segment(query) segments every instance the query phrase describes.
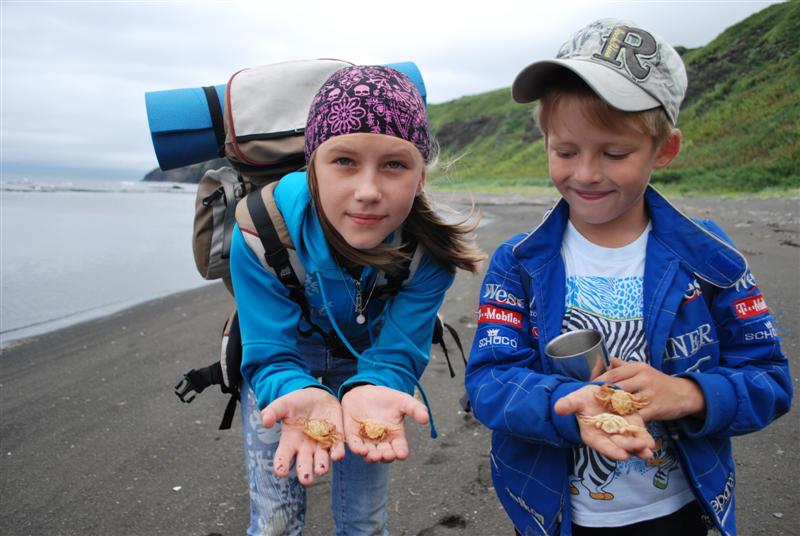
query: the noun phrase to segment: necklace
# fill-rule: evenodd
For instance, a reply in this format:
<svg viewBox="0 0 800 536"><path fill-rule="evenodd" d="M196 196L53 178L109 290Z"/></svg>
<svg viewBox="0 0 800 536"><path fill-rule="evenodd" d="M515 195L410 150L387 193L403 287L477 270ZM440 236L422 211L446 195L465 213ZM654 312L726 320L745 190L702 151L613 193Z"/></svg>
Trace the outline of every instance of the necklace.
<svg viewBox="0 0 800 536"><path fill-rule="evenodd" d="M363 325L366 321L366 316L364 313L373 294L377 281L377 277L374 278L370 291L365 301L363 299L361 288L361 283L359 279L353 278L355 289L355 297L351 294L343 274L342 279L345 284L345 288L354 306L354 312L356 315L356 324Z"/></svg>

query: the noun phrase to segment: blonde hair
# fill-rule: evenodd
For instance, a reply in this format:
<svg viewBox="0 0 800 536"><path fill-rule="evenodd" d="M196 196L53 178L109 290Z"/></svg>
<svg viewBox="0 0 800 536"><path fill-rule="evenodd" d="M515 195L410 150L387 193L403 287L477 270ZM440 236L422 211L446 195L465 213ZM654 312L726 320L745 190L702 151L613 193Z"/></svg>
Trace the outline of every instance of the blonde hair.
<svg viewBox="0 0 800 536"><path fill-rule="evenodd" d="M423 190L415 197L409 214L403 224L403 241L413 241L424 249L431 257L451 272L459 268L473 273L477 271L481 262L487 257L475 244L472 235L478 224L478 219L470 224L470 217L455 223L447 223L434 211L429 198ZM315 154L311 154L307 170L307 180L314 206L324 234L335 255L337 255L345 266L361 266L370 265L389 274L395 274L414 251L407 252L406 242L398 246L381 244L369 249L357 249L350 245L332 225L321 208L317 178L314 164Z"/></svg>
<svg viewBox="0 0 800 536"><path fill-rule="evenodd" d="M560 76L556 75L542 98L538 99L534 112L534 118L539 129L546 137L552 125L554 116L564 103L564 97L576 98L578 106L585 118L590 124L616 132L620 132L631 129L651 137L654 149L659 148L672 132L673 127L663 107L635 112L624 111L613 107L600 97L580 78L569 70L562 70Z"/></svg>

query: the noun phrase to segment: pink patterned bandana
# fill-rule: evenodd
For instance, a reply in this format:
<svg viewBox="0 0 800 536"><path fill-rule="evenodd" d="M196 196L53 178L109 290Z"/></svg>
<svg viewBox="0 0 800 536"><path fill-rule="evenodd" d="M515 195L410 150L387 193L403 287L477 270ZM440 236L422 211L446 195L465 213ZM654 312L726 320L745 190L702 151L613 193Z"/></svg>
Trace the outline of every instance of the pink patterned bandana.
<svg viewBox="0 0 800 536"><path fill-rule="evenodd" d="M320 144L335 136L354 133L375 133L397 137L415 144L427 163L430 152L427 114L423 100L412 81L400 71L384 66L353 66L339 69L325 82L312 101L305 130L305 156L307 164L313 152Z"/></svg>

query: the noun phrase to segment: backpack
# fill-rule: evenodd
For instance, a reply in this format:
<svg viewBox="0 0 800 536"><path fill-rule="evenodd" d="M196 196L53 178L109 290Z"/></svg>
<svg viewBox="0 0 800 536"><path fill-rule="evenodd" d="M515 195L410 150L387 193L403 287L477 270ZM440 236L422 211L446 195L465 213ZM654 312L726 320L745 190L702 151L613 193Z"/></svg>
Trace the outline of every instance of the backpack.
<svg viewBox="0 0 800 536"><path fill-rule="evenodd" d="M192 244L195 261L199 272L206 279L223 279L230 290L228 253L235 219L235 208L237 203L256 188L304 167L304 129L309 107L317 91L333 72L352 64L337 60L303 60L273 64L239 71L233 74L227 84L224 97L224 110L219 105L219 97L214 86L204 88L220 157L225 156L232 166L206 172L199 183L195 205L194 231Z"/></svg>
<svg viewBox="0 0 800 536"><path fill-rule="evenodd" d="M257 237L248 232L244 234L248 246L254 251L264 267L274 273L289 292L291 299L300 306L302 317L309 329L299 330L301 335L307 337L315 333L321 335L327 347L335 352L350 354L335 332L327 332L312 322L309 305L303 289L304 270L295 255L291 240L282 217L274 201L273 191L277 183L269 183L248 195L236 207L235 220L241 227L256 231ZM242 346L237 314L235 310L226 321L223 329L220 358L202 369L189 369L175 386L174 391L181 401L191 403L195 396L211 385L219 385L222 393L230 395L219 429L230 429L240 395ZM400 291L404 283L413 277L422 254L421 249L412 241L407 241L403 249L408 258L395 275L388 275L379 271L373 293L376 299L384 301ZM445 329L449 332L460 352L465 366L466 360L460 339L454 328L443 321L441 315L437 315L431 344L439 344L445 356L451 378L455 376L444 337ZM461 403L465 411L469 411L468 399L462 396Z"/></svg>

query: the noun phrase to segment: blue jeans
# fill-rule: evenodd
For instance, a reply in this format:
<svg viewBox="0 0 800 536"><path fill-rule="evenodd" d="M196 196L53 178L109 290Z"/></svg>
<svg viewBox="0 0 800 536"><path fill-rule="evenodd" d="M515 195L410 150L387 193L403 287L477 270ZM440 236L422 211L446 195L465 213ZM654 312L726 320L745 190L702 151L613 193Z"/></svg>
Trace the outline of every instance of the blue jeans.
<svg viewBox="0 0 800 536"><path fill-rule="evenodd" d="M249 483L251 514L247 535L252 536L296 536L302 533L306 507L306 491L297 479L293 468L288 478L278 478L273 471L273 459L280 437L280 425L266 430L262 425L255 395L244 381L241 390L242 418L246 467ZM338 536L367 535L387 535L387 509L389 487L389 465L382 463L367 464L363 458L346 450L345 459L332 463L331 503L335 532ZM324 345L301 339L298 343L298 349L313 374L336 393L344 381L356 372L357 360L333 357Z"/></svg>

